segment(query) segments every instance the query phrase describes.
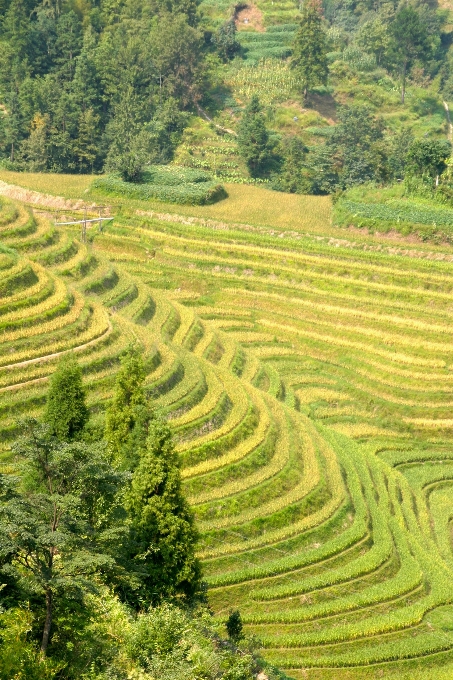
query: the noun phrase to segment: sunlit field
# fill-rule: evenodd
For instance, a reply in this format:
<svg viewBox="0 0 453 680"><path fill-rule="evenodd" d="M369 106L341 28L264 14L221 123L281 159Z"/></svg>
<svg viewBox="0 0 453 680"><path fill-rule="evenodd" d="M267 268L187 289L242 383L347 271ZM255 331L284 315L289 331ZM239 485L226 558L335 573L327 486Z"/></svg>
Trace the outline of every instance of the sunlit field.
<svg viewBox="0 0 453 680"><path fill-rule="evenodd" d="M262 639L264 656L295 679L348 680L375 678L445 680L453 675L453 557L451 535L453 511L453 397L452 289L451 249L413 242L403 245L330 227L330 198L280 194L257 187L228 185L229 198L212 206L191 208L159 203L113 203L114 222L100 231L92 227L87 244L80 242L78 230L59 226L16 201L0 199L0 318L0 391L2 467L9 469L9 445L17 433L17 416L42 413L48 379L61 356L73 349L82 365L94 425L101 426L123 348L135 340L148 358L147 394L172 425L180 453L185 491L194 510L201 536L198 548L209 587L209 601L215 616L225 619L232 608L240 608L246 631ZM2 172L0 179L42 192L80 198L92 179L86 176L21 175ZM326 237L342 233L346 239Z"/></svg>

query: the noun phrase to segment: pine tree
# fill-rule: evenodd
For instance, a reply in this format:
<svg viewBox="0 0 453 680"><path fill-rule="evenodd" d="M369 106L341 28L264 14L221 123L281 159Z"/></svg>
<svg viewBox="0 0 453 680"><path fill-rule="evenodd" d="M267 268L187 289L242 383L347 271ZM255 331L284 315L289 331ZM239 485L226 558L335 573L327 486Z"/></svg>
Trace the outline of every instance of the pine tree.
<svg viewBox="0 0 453 680"><path fill-rule="evenodd" d="M300 138L296 136L289 136L283 138L280 144L280 150L282 158L282 163L280 169L273 179L272 186L277 190L293 193L303 193L305 188L304 179L302 174L302 170L308 149Z"/></svg>
<svg viewBox="0 0 453 680"><path fill-rule="evenodd" d="M171 431L168 425L160 419L155 419L151 422L145 446L141 448L139 461L134 471L130 490L126 499L126 508L130 517L131 525L129 552L131 563L136 565L137 575L142 584L140 599L148 604L159 602L162 598L178 596L190 600L200 589L200 564L195 555L195 545L198 536L192 513L182 492L179 459L173 444Z"/></svg>
<svg viewBox="0 0 453 680"><path fill-rule="evenodd" d="M153 138L147 127L140 119L142 110L144 105L132 87L128 86L114 107L114 114L107 127L106 131L110 144L105 166L106 172L118 172L125 181L136 182L141 179L145 167L153 158Z"/></svg>
<svg viewBox="0 0 453 680"><path fill-rule="evenodd" d="M82 372L73 354L62 358L50 381L50 386L47 397L47 402L44 420L48 424L53 435L64 441L78 440L89 418L89 412L85 400L85 390L82 383Z"/></svg>
<svg viewBox="0 0 453 680"><path fill-rule="evenodd" d="M291 65L299 78L304 98L313 86L326 85L328 76L326 32L323 26L321 4L316 0L307 0L304 4L299 28L294 39Z"/></svg>
<svg viewBox="0 0 453 680"><path fill-rule="evenodd" d="M257 95L253 95L249 103L246 108L239 126L238 135L238 143L239 151L253 176L257 175L268 157L268 146L269 138L264 119L261 106Z"/></svg>
<svg viewBox="0 0 453 680"><path fill-rule="evenodd" d="M99 151L98 145L95 143L98 136L98 130L99 116L93 112L91 108L81 112L79 119L78 132L78 136L74 145L74 152L79 162L79 168L80 172L93 172L93 166Z"/></svg>
<svg viewBox="0 0 453 680"><path fill-rule="evenodd" d="M396 14L393 22L390 28L391 39L390 43L389 58L399 72L401 83L401 101L403 105L405 101L406 82L408 70L415 60L426 61L429 55L430 50L427 29L416 9L409 5L402 5Z"/></svg>
<svg viewBox="0 0 453 680"><path fill-rule="evenodd" d="M244 637L243 632L243 626L240 612L239 610L235 610L230 612L230 614L226 623L226 627L229 639L236 644Z"/></svg>
<svg viewBox="0 0 453 680"><path fill-rule="evenodd" d="M106 416L105 436L110 456L117 462L129 467L132 462L129 458L135 456L133 449L133 440L142 435L137 434L137 429L147 431L147 421L152 418L151 410L147 405L144 390L145 370L142 356L136 348L131 346L127 350L121 359L121 367L116 377L115 392L112 404L108 408Z"/></svg>
<svg viewBox="0 0 453 680"><path fill-rule="evenodd" d="M31 172L44 172L47 168L47 128L48 120L39 113L36 113L31 122L31 129L29 137L22 142L21 147L21 155L25 163L26 169Z"/></svg>
<svg viewBox="0 0 453 680"><path fill-rule="evenodd" d="M215 46L220 56L224 62L226 62L234 57L239 51L240 53L241 46L236 36L237 30L234 18L231 18L222 24L214 35L212 36L211 41Z"/></svg>

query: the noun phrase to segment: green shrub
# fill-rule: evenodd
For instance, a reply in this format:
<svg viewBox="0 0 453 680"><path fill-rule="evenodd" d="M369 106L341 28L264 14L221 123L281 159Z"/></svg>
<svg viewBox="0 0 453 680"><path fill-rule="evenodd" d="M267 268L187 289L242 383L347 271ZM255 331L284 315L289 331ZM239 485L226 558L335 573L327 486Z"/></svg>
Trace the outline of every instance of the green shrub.
<svg viewBox="0 0 453 680"><path fill-rule="evenodd" d="M137 184L125 182L114 176L103 177L95 180L92 184L92 188L100 190L105 193L141 200L147 200L158 199L166 202L191 205L204 205L214 203L227 197L227 193L222 185L214 182L209 174L188 168L181 168L165 166L151 166L144 174L144 183Z"/></svg>
<svg viewBox="0 0 453 680"><path fill-rule="evenodd" d="M453 211L448 209L424 207L409 203L392 202L391 204L375 203L362 203L343 200L343 206L354 216L380 220L389 221L393 223L406 222L434 226L453 227Z"/></svg>

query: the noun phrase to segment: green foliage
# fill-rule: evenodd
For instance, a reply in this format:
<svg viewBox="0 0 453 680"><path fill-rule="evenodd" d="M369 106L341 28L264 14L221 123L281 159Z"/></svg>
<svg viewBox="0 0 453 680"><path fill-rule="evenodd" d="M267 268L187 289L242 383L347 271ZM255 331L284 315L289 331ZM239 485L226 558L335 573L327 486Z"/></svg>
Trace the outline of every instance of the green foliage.
<svg viewBox="0 0 453 680"><path fill-rule="evenodd" d="M89 417L89 412L85 400L86 393L82 383L82 372L74 356L71 354L60 359L58 366L50 381L50 385L47 397L47 402L44 420L48 424L53 435L62 440L69 441L80 438Z"/></svg>
<svg viewBox="0 0 453 680"><path fill-rule="evenodd" d="M272 180L272 188L291 193L303 193L306 188L306 183L303 176L303 169L306 156L308 150L300 138L293 136L291 137L286 137L281 141L279 149L282 159L281 167Z"/></svg>
<svg viewBox="0 0 453 680"><path fill-rule="evenodd" d="M190 173L186 174L181 168L170 168L166 170L162 168L151 167L143 175L143 179L152 181L140 184L124 182L115 177L98 178L92 183L92 187L104 193L145 201L155 199L161 200L166 202L191 205L205 205L212 204L227 197L227 194L223 186L212 181L200 181L200 173L194 175L194 181L190 181ZM188 182L185 177L189 178Z"/></svg>
<svg viewBox="0 0 453 680"><path fill-rule="evenodd" d="M410 174L421 176L427 175L432 178L438 176L446 169L447 165L446 161L450 157L451 151L451 144L446 140L438 140L420 139L413 142L408 150L407 159L407 169Z"/></svg>
<svg viewBox="0 0 453 680"><path fill-rule="evenodd" d="M121 534L121 524L112 535L110 528L118 519L115 499L119 487L125 476L113 470L106 460L101 446L61 442L52 435L48 426L39 425L36 421L30 420L22 424L25 435L14 444L13 451L20 461L20 478L1 475L0 523L1 527L0 553L5 572L11 574L18 581L25 580L25 586L43 598L44 620L41 649L45 655L50 640L55 602L64 597L82 598L84 593L95 588L94 577L100 572L110 572L116 564L112 556L112 541Z"/></svg>
<svg viewBox="0 0 453 680"><path fill-rule="evenodd" d="M240 123L238 133L238 148L250 171L253 177L258 175L269 157L269 138L258 96L254 94L251 99L245 110Z"/></svg>
<svg viewBox="0 0 453 680"><path fill-rule="evenodd" d="M323 26L321 14L321 5L315 0L308 0L303 5L300 25L294 39L291 66L295 70L300 82L300 87L305 97L314 86L326 84L328 75L326 34Z"/></svg>
<svg viewBox="0 0 453 680"><path fill-rule="evenodd" d="M239 651L219 636L208 613L204 610L184 611L168 604L164 604L141 615L131 627L126 646L128 656L143 670L145 678L180 680L203 678L207 680L252 680L263 666L263 662L257 655L252 640L246 640ZM272 677L271 668L268 675Z"/></svg>
<svg viewBox="0 0 453 680"><path fill-rule="evenodd" d="M215 46L219 54L223 61L227 61L233 58L240 50L241 46L237 39L236 35L237 31L234 19L232 18L222 24L217 31L212 37L212 42Z"/></svg>
<svg viewBox="0 0 453 680"><path fill-rule="evenodd" d="M241 616L239 610L235 610L230 613L226 623L226 627L229 639L236 644L244 637L243 632L243 626Z"/></svg>
<svg viewBox="0 0 453 680"><path fill-rule="evenodd" d="M75 12L72 5L54 7L51 3L29 3L15 0L6 12L0 37L0 158L9 161L14 168L32 171L88 172L106 167L120 172L125 179L137 181L146 162L170 159L186 119L184 110L198 100L209 84L210 68L205 62L202 37L196 26L195 2L154 3L146 9L126 3L103 3L102 7L80 6Z"/></svg>
<svg viewBox="0 0 453 680"><path fill-rule="evenodd" d="M405 101L406 80L408 70L416 59L423 61L427 59L429 52L429 48L428 33L425 25L416 9L408 3L400 7L395 16L390 28L390 32L391 40L389 48L389 59L395 66L399 72L401 84L401 98L403 105Z"/></svg>
<svg viewBox="0 0 453 680"><path fill-rule="evenodd" d="M408 128L404 127L390 140L388 162L390 176L395 179L401 179L405 176L406 172L409 150L414 140L412 132Z"/></svg>
<svg viewBox="0 0 453 680"><path fill-rule="evenodd" d="M450 209L432 208L401 201L393 201L387 204L379 203L359 203L346 200L342 200L344 206L353 214L358 217L375 218L378 220L388 221L390 224L404 222L428 225L433 225L441 227L451 227L453 222Z"/></svg>
<svg viewBox="0 0 453 680"><path fill-rule="evenodd" d="M133 472L131 487L126 499L126 506L131 518L131 529L130 548L143 584L140 594L144 601L155 603L166 597L180 596L191 599L199 592L201 571L199 562L195 555L195 545L198 535L194 522L192 513L182 493L178 454L174 448L171 431L167 424L159 419L155 419L149 424L146 442L142 443L138 462Z"/></svg>
<svg viewBox="0 0 453 680"><path fill-rule="evenodd" d="M121 367L116 377L114 398L106 412L105 438L110 456L119 464L124 463L132 453L130 449L130 439L137 421L139 410L146 407L146 402L144 390L145 370L144 361L138 349L132 346L128 348L121 358Z"/></svg>
<svg viewBox="0 0 453 680"><path fill-rule="evenodd" d="M29 635L33 620L33 614L28 610L16 607L0 613L0 632L1 636L0 653L0 680L48 680L55 680L65 664L42 656L37 649L35 644L29 639Z"/></svg>
<svg viewBox="0 0 453 680"><path fill-rule="evenodd" d="M113 118L107 126L106 133L111 141L105 165L105 169L109 172L118 172L124 181L131 182L140 181L145 167L152 159L152 138L141 119L141 111L139 98L131 86L122 95L120 100L114 110Z"/></svg>

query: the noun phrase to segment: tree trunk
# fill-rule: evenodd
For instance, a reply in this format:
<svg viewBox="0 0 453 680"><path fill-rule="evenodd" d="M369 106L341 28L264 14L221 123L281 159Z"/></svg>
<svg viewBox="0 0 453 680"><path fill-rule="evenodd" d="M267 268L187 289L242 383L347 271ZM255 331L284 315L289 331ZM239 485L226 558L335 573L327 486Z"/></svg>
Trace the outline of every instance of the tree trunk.
<svg viewBox="0 0 453 680"><path fill-rule="evenodd" d="M46 616L43 633L41 647L41 651L43 655L45 655L49 643L50 635L52 620L52 614L53 600L52 591L49 587L46 591Z"/></svg>

